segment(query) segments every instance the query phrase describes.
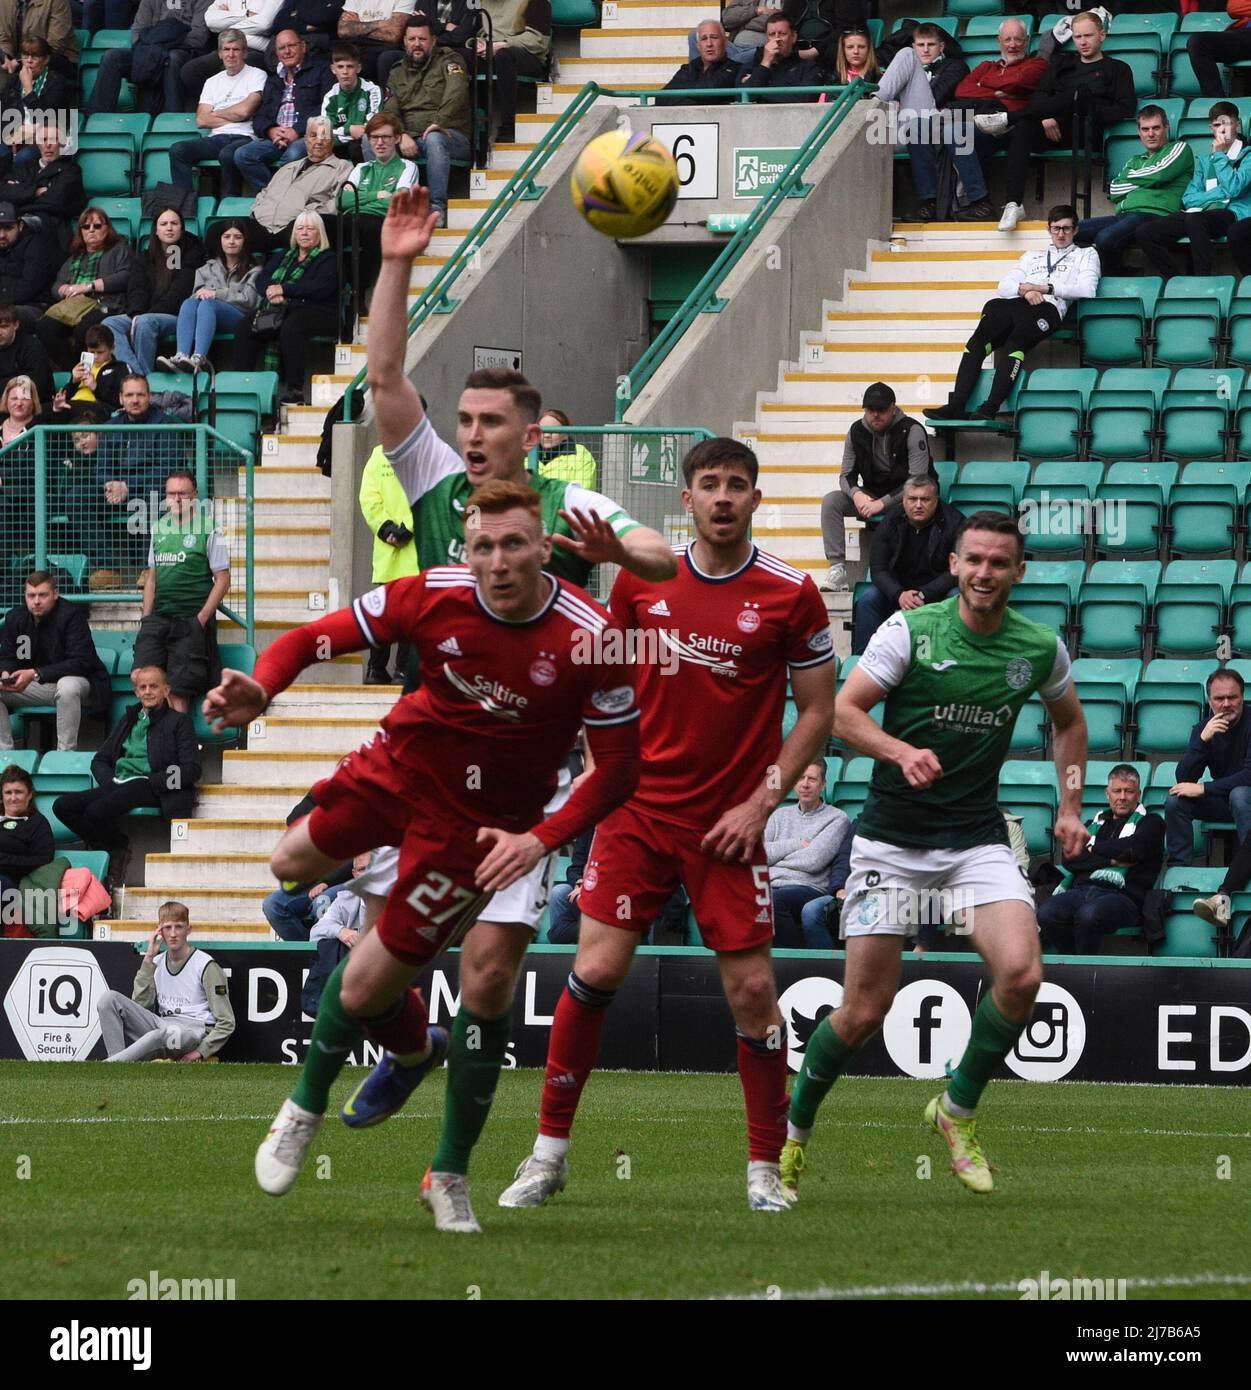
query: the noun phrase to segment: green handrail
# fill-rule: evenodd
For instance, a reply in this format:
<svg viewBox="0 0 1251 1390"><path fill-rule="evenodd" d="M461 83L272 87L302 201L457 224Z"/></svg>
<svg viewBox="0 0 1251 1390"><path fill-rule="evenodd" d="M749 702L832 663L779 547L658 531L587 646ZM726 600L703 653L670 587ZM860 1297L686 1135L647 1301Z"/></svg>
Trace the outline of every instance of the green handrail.
<svg viewBox="0 0 1251 1390"><path fill-rule="evenodd" d="M757 203L681 306L618 385L616 395L616 420L623 420L639 389L648 382L677 340L691 325L700 312L719 312L726 304L716 293L726 277L747 251L756 235L785 198L805 196L811 189L801 181L808 167L849 112L867 92L866 84L858 79L840 90L840 94L808 136L783 174Z"/></svg>
<svg viewBox="0 0 1251 1390"><path fill-rule="evenodd" d="M408 337L412 335L432 313L450 313L457 302L449 297L447 292L479 252L483 243L518 202L536 199L545 191L532 182L572 129L600 97L635 98L642 104L651 104L661 94L655 89L605 88L589 81L530 153L430 284L423 289L408 314ZM859 80L848 87L797 87L758 89L726 88L697 93L700 98L732 97L744 105L764 96L775 97L856 92L858 97L870 89ZM353 421L356 396L367 376L367 368L360 369L344 392L344 422Z"/></svg>

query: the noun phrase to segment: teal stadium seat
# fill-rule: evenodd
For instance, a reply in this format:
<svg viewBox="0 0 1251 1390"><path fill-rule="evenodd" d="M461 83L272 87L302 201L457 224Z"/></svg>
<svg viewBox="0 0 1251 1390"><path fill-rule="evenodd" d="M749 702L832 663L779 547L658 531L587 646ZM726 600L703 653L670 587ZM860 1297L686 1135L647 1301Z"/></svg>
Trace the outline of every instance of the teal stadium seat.
<svg viewBox="0 0 1251 1390"><path fill-rule="evenodd" d="M1079 301L1075 308L1082 364L1093 366L1145 366L1150 337L1150 327L1162 283L1159 277L1102 277L1096 298ZM1134 153L1141 153L1141 143L1134 128ZM1110 160L1110 167L1121 167Z"/></svg>
<svg viewBox="0 0 1251 1390"><path fill-rule="evenodd" d="M1223 341L1223 324L1229 313L1235 283L1234 276L1174 276L1165 285L1156 305L1153 327L1153 362L1158 365L1189 366L1215 366L1219 360Z"/></svg>
<svg viewBox="0 0 1251 1390"><path fill-rule="evenodd" d="M1195 368L1182 368L1177 371L1170 388L1164 392L1160 419L1161 451L1164 456L1185 460L1224 456L1228 445L1234 404L1242 392L1245 374L1241 368L1210 370Z"/></svg>
<svg viewBox="0 0 1251 1390"><path fill-rule="evenodd" d="M1191 730L1205 707L1204 679L1219 664L1214 660L1197 660L1157 659L1148 663L1136 687L1134 709L1134 747L1136 755L1161 757L1170 753L1175 755L1187 744Z"/></svg>
<svg viewBox="0 0 1251 1390"><path fill-rule="evenodd" d="M123 197L129 195L133 188L133 156L121 151L109 150L87 150L76 158L82 173L84 186L90 201L98 204L101 197Z"/></svg>
<svg viewBox="0 0 1251 1390"><path fill-rule="evenodd" d="M1154 649L1158 656L1200 658L1215 651L1224 626L1230 595L1236 576L1236 562L1230 558L1209 560L1175 560L1168 565L1156 593L1154 609L1155 635Z"/></svg>
<svg viewBox="0 0 1251 1390"><path fill-rule="evenodd" d="M1123 751L1134 689L1140 672L1140 662L1136 659L1076 658L1073 662L1073 680L1087 720L1089 752L1119 758Z"/></svg>
<svg viewBox="0 0 1251 1390"><path fill-rule="evenodd" d="M1163 887L1171 896L1170 910L1165 920L1165 940L1156 947L1156 956L1174 957L1214 958L1217 954L1213 927L1196 916L1192 909L1195 898L1209 896L1218 890L1224 875L1224 869L1190 866L1173 866L1165 870Z"/></svg>
<svg viewBox="0 0 1251 1390"><path fill-rule="evenodd" d="M1169 66L1169 91L1173 96L1183 98L1194 97L1200 90L1188 55L1187 44L1190 34L1200 31L1217 31L1228 27L1229 20L1223 8L1215 12L1203 11L1184 15L1178 32L1174 33L1169 42L1168 62ZM1213 98L1202 98L1210 105ZM1218 68L1225 82L1223 68Z"/></svg>
<svg viewBox="0 0 1251 1390"><path fill-rule="evenodd" d="M1170 377L1168 368L1108 368L1103 372L1091 397L1088 419L1088 452L1091 457L1109 460L1152 458L1155 450L1156 420Z"/></svg>
<svg viewBox="0 0 1251 1390"><path fill-rule="evenodd" d="M1081 452L1085 415L1099 374L1093 367L1080 368L1043 368L1031 372L1024 386L1020 388L1015 407L1016 448L1019 454L1029 457L1078 457Z"/></svg>

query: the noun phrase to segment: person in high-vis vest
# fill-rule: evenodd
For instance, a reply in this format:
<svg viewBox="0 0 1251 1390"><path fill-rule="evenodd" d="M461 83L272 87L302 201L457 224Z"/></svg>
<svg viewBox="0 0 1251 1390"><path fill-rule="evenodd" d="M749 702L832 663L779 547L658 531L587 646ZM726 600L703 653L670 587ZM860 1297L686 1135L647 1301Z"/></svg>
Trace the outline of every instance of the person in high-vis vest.
<svg viewBox="0 0 1251 1390"><path fill-rule="evenodd" d="M192 1062L213 1059L234 1032L236 1023L222 967L205 952L189 945L190 922L187 906L170 900L158 908L158 922L135 978L131 999L118 991L107 991L96 1004L108 1061L115 1062L169 1060Z"/></svg>
<svg viewBox="0 0 1251 1390"><path fill-rule="evenodd" d="M380 444L372 452L363 472L359 492L359 505L364 518L374 536L371 580L376 585L417 574L420 569L414 535L413 513L405 492ZM370 648L365 684L390 684L394 681L388 669L392 650L389 646ZM406 647L401 645L398 661L402 671Z"/></svg>
<svg viewBox="0 0 1251 1390"><path fill-rule="evenodd" d="M590 490L597 490L597 465L594 456L587 448L558 431L560 426L569 426L570 419L563 411L550 408L545 410L539 422L542 430L538 460L538 471L541 476L576 483Z"/></svg>
<svg viewBox="0 0 1251 1390"><path fill-rule="evenodd" d="M190 699L206 692L216 655L215 616L230 587L230 558L224 535L214 520L211 503L201 505L193 475L183 470L174 470L166 478L164 498L167 511L152 524L147 570L143 586L143 615L135 643L135 667L154 665L166 670L171 692L168 701L172 708L186 714Z"/></svg>

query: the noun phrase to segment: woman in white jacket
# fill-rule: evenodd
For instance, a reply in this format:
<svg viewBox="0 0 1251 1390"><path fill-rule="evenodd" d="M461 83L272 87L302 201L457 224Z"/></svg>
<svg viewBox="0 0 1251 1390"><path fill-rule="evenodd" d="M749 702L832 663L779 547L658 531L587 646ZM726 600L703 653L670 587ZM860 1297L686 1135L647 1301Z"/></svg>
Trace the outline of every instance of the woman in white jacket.
<svg viewBox="0 0 1251 1390"><path fill-rule="evenodd" d="M984 304L980 321L966 345L947 405L923 411L927 418L938 421L969 418L994 420L1009 394L1023 364L1025 354L1060 326L1072 301L1096 296L1101 270L1098 254L1093 247L1078 247L1073 244L1078 220L1074 207L1059 204L1048 212L1050 247L1023 253L1015 267L1000 279L997 297ZM985 402L970 415L966 406L978 381L985 358L994 352L995 373Z"/></svg>

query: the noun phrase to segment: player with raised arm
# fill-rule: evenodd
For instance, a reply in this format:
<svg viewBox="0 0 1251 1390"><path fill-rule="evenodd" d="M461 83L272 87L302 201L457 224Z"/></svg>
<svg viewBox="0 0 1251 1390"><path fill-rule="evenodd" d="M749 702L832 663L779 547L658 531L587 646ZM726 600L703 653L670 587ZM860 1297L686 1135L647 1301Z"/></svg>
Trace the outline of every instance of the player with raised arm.
<svg viewBox="0 0 1251 1390"><path fill-rule="evenodd" d="M492 479L526 485L538 496L545 529L553 541L544 569L581 586L596 564L609 563L656 581L672 577L677 568L672 549L656 531L638 524L610 498L582 487L526 471L527 452L539 442L540 395L518 371L480 371L471 376L458 404L457 450L440 440L406 371L408 290L413 259L426 250L435 225L425 188L395 194L381 233L382 263L371 303L368 361L369 396L382 445L413 506L418 554L423 567L459 562L464 552L466 506L473 490ZM521 961L540 925L549 889L554 856L546 855L525 875L493 898L464 942L460 964L460 1005L449 1037L435 1028L436 1065L447 1059L449 1073L442 1139L433 1158L433 1173L467 1175L471 1152L488 1114L482 1099L493 1094L511 1034L511 1013ZM342 1108L343 1120L353 1128L381 1123L400 1108L421 1076L388 1053ZM399 852L383 846L351 888L366 897L366 931L395 883ZM576 785L563 767L547 812L554 815Z"/></svg>
<svg viewBox="0 0 1251 1390"><path fill-rule="evenodd" d="M403 640L416 646L425 677L420 689L399 701L373 738L312 789L315 810L287 829L270 862L279 879L317 880L338 864L380 844L399 845L398 879L375 930L365 934L325 987L301 1078L256 1154L256 1177L263 1190L279 1196L291 1187L328 1106L329 1090L352 1049L366 1036L388 1049L392 1109L398 1108L441 1056L431 1039L424 1000L409 981L442 951L477 931L492 893L507 890L547 854L600 820L628 796L637 781L638 721L631 667L599 659L624 649L608 615L583 591L542 571L551 549L532 488L493 480L469 497L468 566L439 567L373 590L347 608L284 635L263 654L252 678L230 670L205 702L205 714L227 725L245 725L314 660ZM439 1168L438 1155L421 1191L441 1231L477 1232L465 1172ZM596 764L559 812L543 817L562 761L582 724ZM464 1075L476 1089L470 1148L485 1120L499 1067L487 1057L484 1075L474 1075L475 1048L469 1046Z"/></svg>
<svg viewBox="0 0 1251 1390"><path fill-rule="evenodd" d="M609 608L639 649L671 658L638 665L643 762L637 794L597 827L583 879L581 925L574 967L554 1014L542 1097L538 1140L499 1202L504 1207L539 1206L567 1183L569 1135L581 1093L595 1062L609 1005L628 972L639 938L679 883L685 885L705 945L716 951L721 982L738 1031L738 1066L747 1109L749 1208L785 1211L793 1198L780 1186L778 1160L785 1136L787 1048L771 963L772 902L762 836L767 819L830 737L834 706L834 655L828 616L812 578L754 547L750 519L760 503L757 457L743 444L723 437L698 443L683 460L684 504L693 518L696 540L682 549L678 578L659 585L622 572L614 585ZM781 731L788 669L799 715L784 743Z"/></svg>
<svg viewBox="0 0 1251 1390"><path fill-rule="evenodd" d="M1032 888L1010 848L998 800L999 778L1019 709L1038 691L1054 726L1054 754L1061 791L1054 833L1067 858L1088 838L1079 816L1086 755L1086 723L1071 679L1069 655L1055 633L1008 607L1012 586L1024 575L1023 538L1014 520L983 510L967 517L958 531L951 566L958 593L944 602L893 614L874 636L840 691L835 731L846 744L876 760L869 795L858 823L841 919L846 955L842 1004L814 1030L792 1092L788 1136L782 1159L782 1181L796 1189L817 1108L856 1053L880 1028L898 989L903 943L927 916L929 902L953 904L992 978L975 1011L970 1040L942 1095L929 1102L924 1119L948 1141L954 1175L975 1193L993 1190L991 1171L977 1138L974 1111L990 1078L1025 1028L1041 981L1042 967ZM886 700L880 729L868 712Z"/></svg>

